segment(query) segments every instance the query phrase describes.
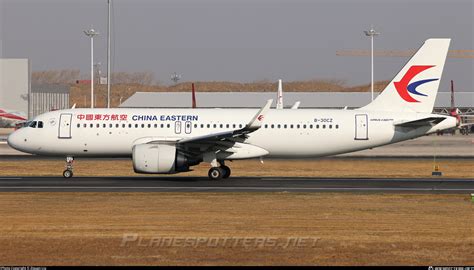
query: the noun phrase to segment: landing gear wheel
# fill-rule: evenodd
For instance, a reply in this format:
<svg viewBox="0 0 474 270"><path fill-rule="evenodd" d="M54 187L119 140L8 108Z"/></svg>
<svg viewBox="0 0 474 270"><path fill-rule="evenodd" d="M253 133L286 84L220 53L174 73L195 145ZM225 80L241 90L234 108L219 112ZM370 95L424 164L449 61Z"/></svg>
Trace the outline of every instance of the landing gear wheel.
<svg viewBox="0 0 474 270"><path fill-rule="evenodd" d="M223 171L224 172L222 178L226 179L230 177L231 173L231 169L227 166L224 165L220 167Z"/></svg>
<svg viewBox="0 0 474 270"><path fill-rule="evenodd" d="M209 178L213 180L218 180L222 178L225 173L225 171L219 167L213 167L209 170L208 174Z"/></svg>
<svg viewBox="0 0 474 270"><path fill-rule="evenodd" d="M71 178L73 176L73 172L70 170L65 170L63 173L64 178Z"/></svg>
<svg viewBox="0 0 474 270"><path fill-rule="evenodd" d="M67 178L71 178L73 175L73 166L74 158L71 156L67 156L66 159L66 169L67 170L63 171L63 177L69 179Z"/></svg>

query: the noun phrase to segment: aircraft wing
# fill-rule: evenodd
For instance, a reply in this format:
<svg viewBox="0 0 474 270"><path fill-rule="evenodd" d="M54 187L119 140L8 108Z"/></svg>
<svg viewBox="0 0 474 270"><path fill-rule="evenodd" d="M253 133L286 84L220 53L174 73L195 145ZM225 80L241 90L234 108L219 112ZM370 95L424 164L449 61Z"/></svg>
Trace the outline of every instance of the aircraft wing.
<svg viewBox="0 0 474 270"><path fill-rule="evenodd" d="M271 98L267 102L244 128L240 129L214 133L209 134L201 136L186 138L179 140L177 143L182 145L192 143L201 143L205 144L217 142L232 138L245 138L246 134L253 132L259 129L262 125L263 120L271 105L273 101Z"/></svg>
<svg viewBox="0 0 474 270"><path fill-rule="evenodd" d="M407 127L414 127L414 128L422 126L430 125L434 125L439 123L446 119L446 117L425 117L427 118L423 118L412 120L405 120L394 122L394 126Z"/></svg>

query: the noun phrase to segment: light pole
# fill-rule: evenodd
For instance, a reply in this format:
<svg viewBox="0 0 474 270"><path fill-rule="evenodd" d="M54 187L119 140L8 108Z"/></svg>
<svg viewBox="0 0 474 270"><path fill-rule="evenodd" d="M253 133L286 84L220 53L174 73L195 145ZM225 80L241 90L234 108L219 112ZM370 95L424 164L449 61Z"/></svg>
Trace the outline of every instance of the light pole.
<svg viewBox="0 0 474 270"><path fill-rule="evenodd" d="M110 43L111 35L111 26L110 22L111 18L110 16L111 6L111 1L113 0L109 0L107 1L108 7L108 20L107 29L108 27L107 34L107 108L110 108L111 102L111 88L110 90L111 84L111 74L110 51L111 41Z"/></svg>
<svg viewBox="0 0 474 270"><path fill-rule="evenodd" d="M93 47L94 49L93 42L94 36L98 35L99 33L93 29L92 29L84 31L84 32L89 38L90 36L91 44L91 108L94 108L94 63L93 58L94 60L93 53Z"/></svg>
<svg viewBox="0 0 474 270"><path fill-rule="evenodd" d="M380 35L380 33L375 31L373 26L371 26L371 29L367 31L364 31L365 35L371 38L371 96L372 102L374 99L374 59L373 61L374 57L373 41L375 36Z"/></svg>

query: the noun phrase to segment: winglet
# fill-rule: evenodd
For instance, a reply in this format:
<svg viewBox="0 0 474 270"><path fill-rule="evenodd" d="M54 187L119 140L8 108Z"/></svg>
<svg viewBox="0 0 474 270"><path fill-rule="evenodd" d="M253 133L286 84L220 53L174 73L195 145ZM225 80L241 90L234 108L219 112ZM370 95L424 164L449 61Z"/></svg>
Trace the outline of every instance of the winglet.
<svg viewBox="0 0 474 270"><path fill-rule="evenodd" d="M71 108L71 109L75 109L76 107L76 103L74 103L72 107Z"/></svg>
<svg viewBox="0 0 474 270"><path fill-rule="evenodd" d="M267 112L270 108L273 102L273 99L271 99L267 101L267 102L258 112L248 124L246 125L245 129L251 130L255 130L260 128Z"/></svg>

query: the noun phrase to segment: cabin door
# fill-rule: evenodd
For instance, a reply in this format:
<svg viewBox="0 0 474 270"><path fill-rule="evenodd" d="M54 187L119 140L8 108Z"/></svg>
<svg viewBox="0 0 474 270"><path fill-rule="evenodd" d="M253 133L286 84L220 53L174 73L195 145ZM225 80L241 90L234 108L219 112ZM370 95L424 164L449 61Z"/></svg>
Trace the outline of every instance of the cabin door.
<svg viewBox="0 0 474 270"><path fill-rule="evenodd" d="M359 114L355 115L355 140L368 140L368 116L365 114Z"/></svg>
<svg viewBox="0 0 474 270"><path fill-rule="evenodd" d="M176 121L175 124L175 133L177 134L181 134L182 126L182 125L181 121Z"/></svg>
<svg viewBox="0 0 474 270"><path fill-rule="evenodd" d="M64 113L60 115L59 126L59 133L58 137L62 139L70 139L71 137L71 128L72 114L66 113Z"/></svg>

